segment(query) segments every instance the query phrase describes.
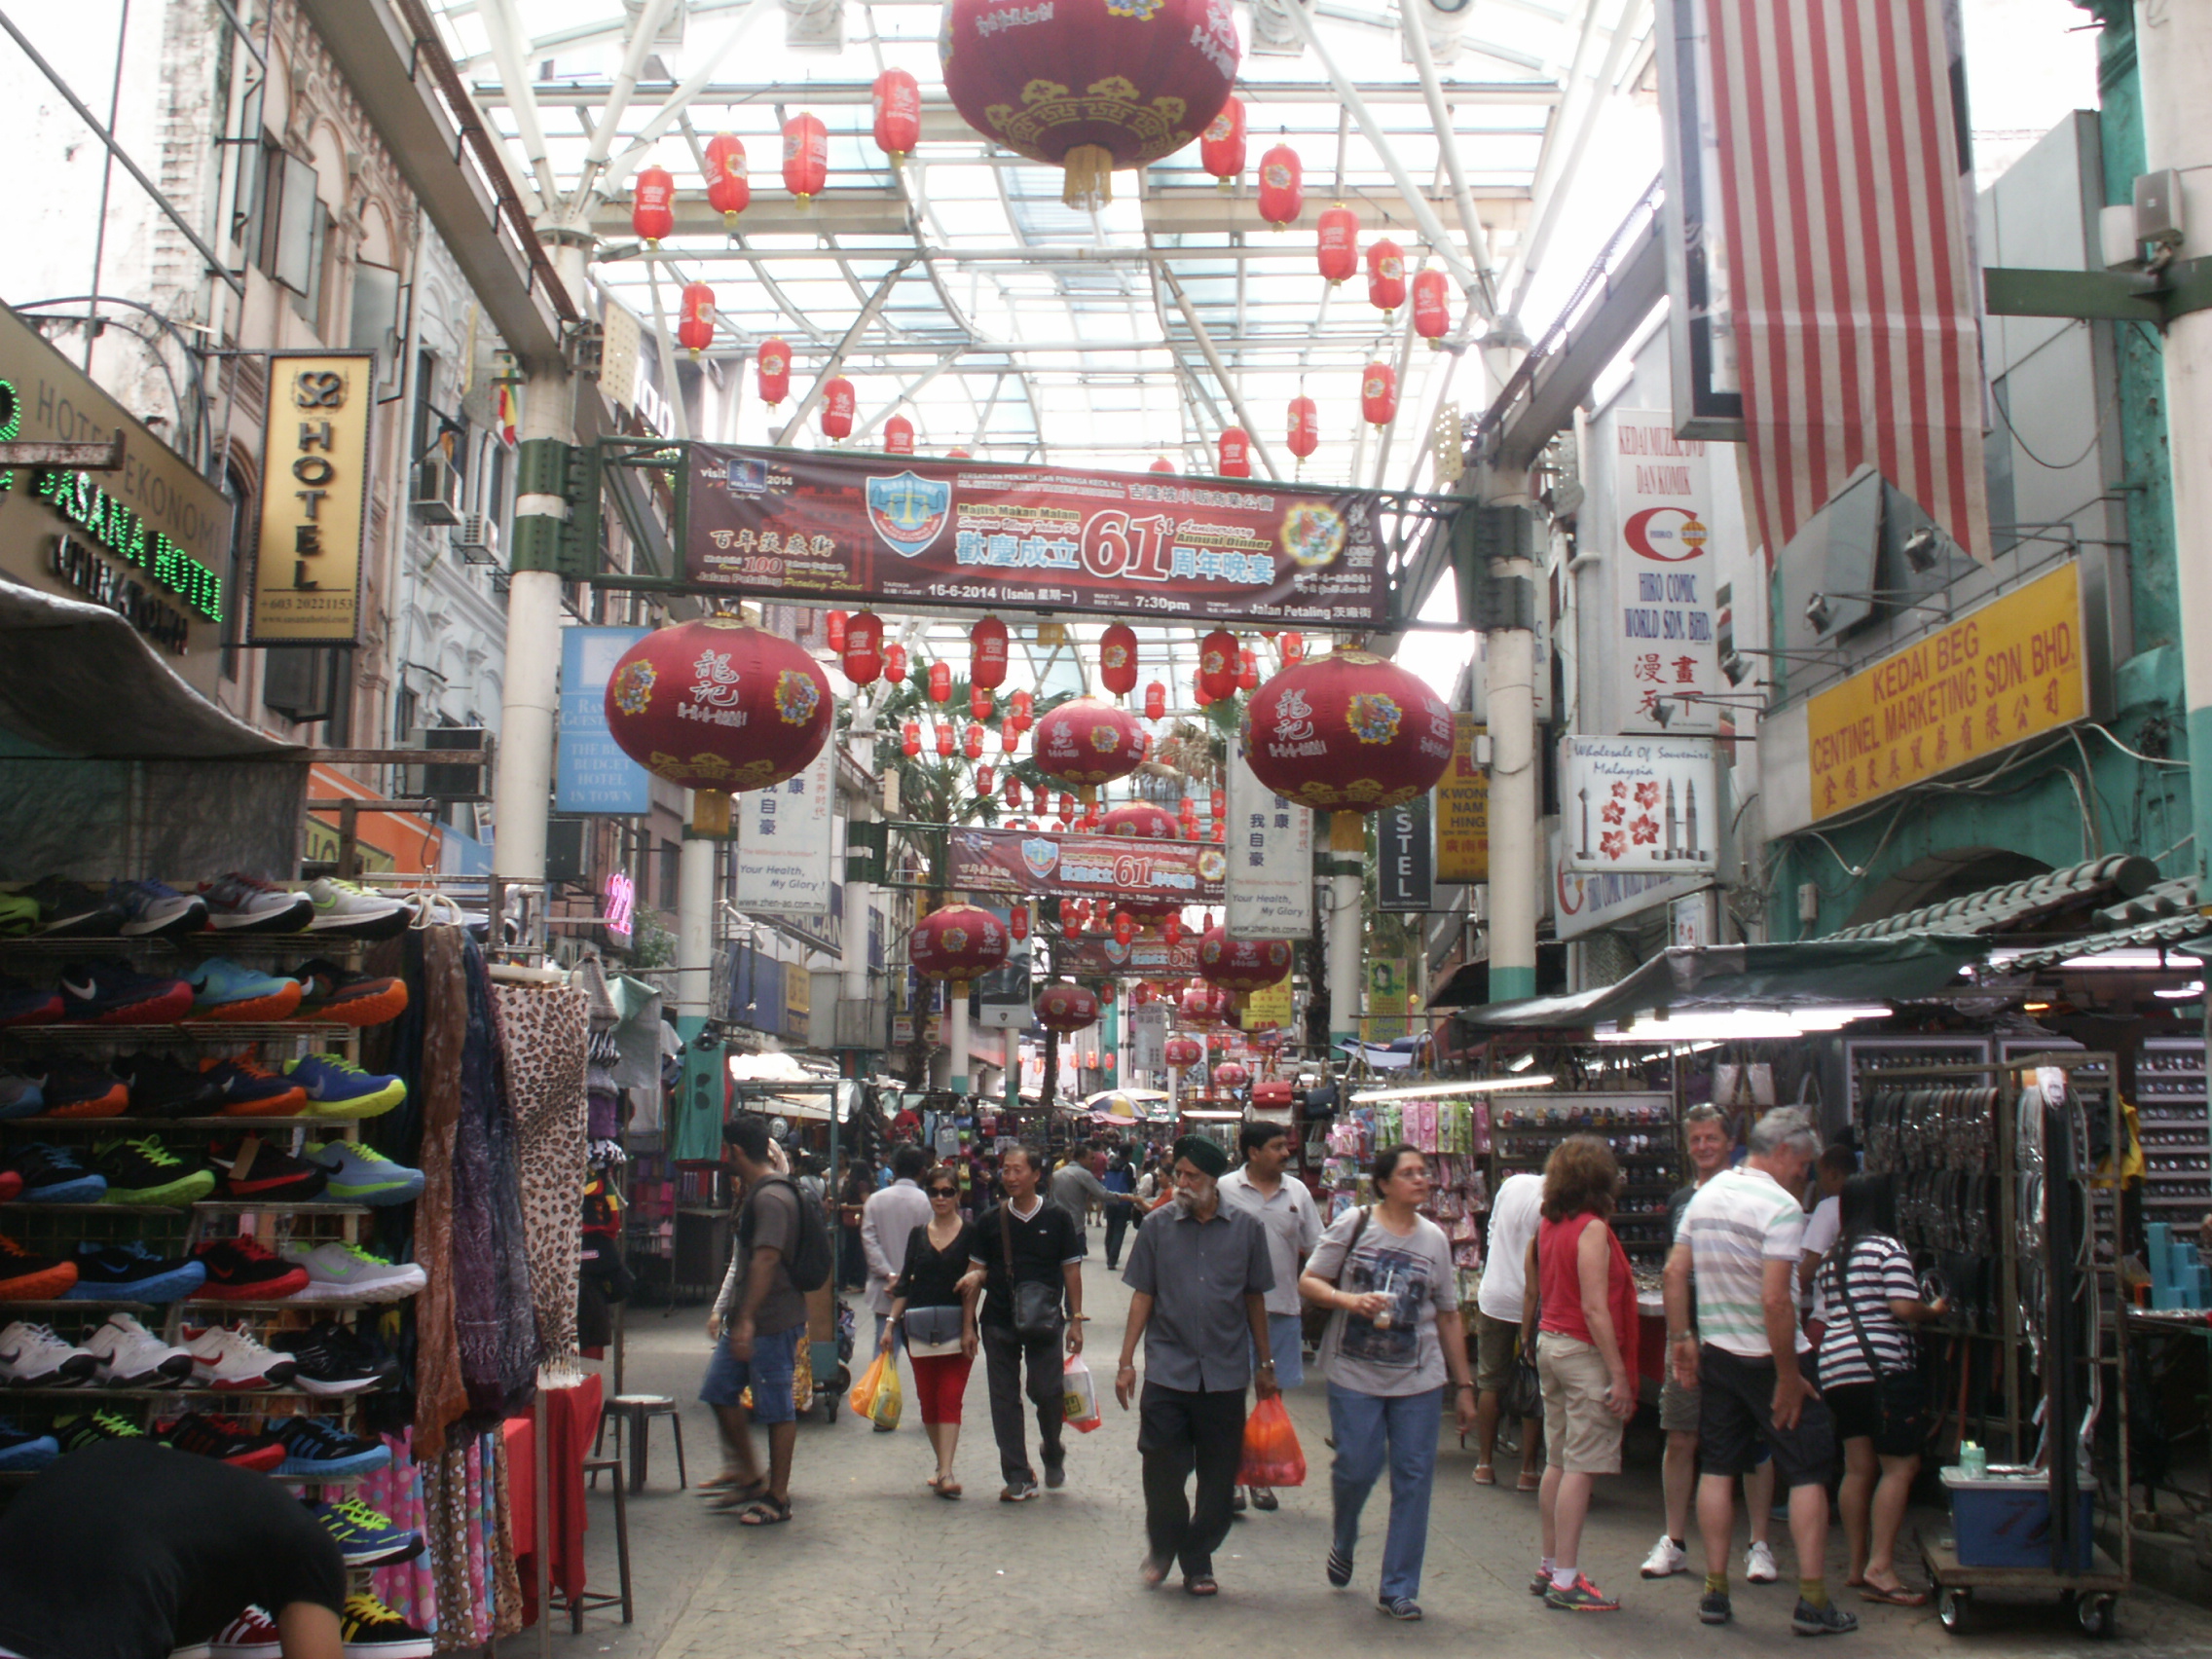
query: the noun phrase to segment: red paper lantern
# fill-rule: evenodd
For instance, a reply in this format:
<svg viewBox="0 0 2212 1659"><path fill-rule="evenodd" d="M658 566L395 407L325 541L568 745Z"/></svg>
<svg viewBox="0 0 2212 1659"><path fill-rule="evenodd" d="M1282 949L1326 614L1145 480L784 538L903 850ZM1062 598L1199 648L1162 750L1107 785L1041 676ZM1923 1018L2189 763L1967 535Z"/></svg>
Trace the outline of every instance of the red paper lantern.
<svg viewBox="0 0 2212 1659"><path fill-rule="evenodd" d="M992 715L995 701L992 692L982 686L972 682L970 696L970 710L973 719L979 721L988 719Z"/></svg>
<svg viewBox="0 0 2212 1659"><path fill-rule="evenodd" d="M1008 662L1008 631L1004 622L991 614L976 622L971 631L971 682L988 689L994 689L1004 682Z"/></svg>
<svg viewBox="0 0 2212 1659"><path fill-rule="evenodd" d="M758 392L763 403L771 407L779 405L789 393L791 355L789 345L780 338L772 337L760 344L756 356Z"/></svg>
<svg viewBox="0 0 2212 1659"><path fill-rule="evenodd" d="M1288 976L1293 966L1293 946L1285 940L1232 940L1223 927L1214 926L1205 931L1198 946L1198 971L1209 983L1227 992L1244 995L1276 984Z"/></svg>
<svg viewBox="0 0 2212 1659"><path fill-rule="evenodd" d="M931 701L941 704L949 701L951 682L949 666L941 661L931 664L927 676L927 693Z"/></svg>
<svg viewBox="0 0 2212 1659"><path fill-rule="evenodd" d="M985 764L977 766L975 777L976 788L978 795L987 796L993 792L995 775L991 766ZM980 742L978 733L977 750L978 756L980 751Z"/></svg>
<svg viewBox="0 0 2212 1659"><path fill-rule="evenodd" d="M1026 690L1018 689L1010 694L1012 717L1025 728L1031 723L1034 701L1033 694Z"/></svg>
<svg viewBox="0 0 2212 1659"><path fill-rule="evenodd" d="M894 643L884 648L884 675L887 682L895 686L906 682L908 671L908 652L902 644Z"/></svg>
<svg viewBox="0 0 2212 1659"><path fill-rule="evenodd" d="M956 447L947 452L947 459L956 460L965 460L972 459L971 452L964 448Z"/></svg>
<svg viewBox="0 0 2212 1659"><path fill-rule="evenodd" d="M1222 821L1216 820L1213 824L1209 832L1209 839L1216 844L1224 844L1226 839L1226 827Z"/></svg>
<svg viewBox="0 0 2212 1659"><path fill-rule="evenodd" d="M841 440L851 433L856 404L856 392L849 380L839 376L831 379L825 387L822 401L821 429L826 436L833 440Z"/></svg>
<svg viewBox="0 0 2212 1659"><path fill-rule="evenodd" d="M1218 438L1218 469L1220 477L1249 477L1251 472L1249 436L1241 426L1231 425L1223 429Z"/></svg>
<svg viewBox="0 0 2212 1659"><path fill-rule="evenodd" d="M1125 949L1133 940L1135 933L1135 922L1126 908L1116 910L1112 920L1111 933L1116 943Z"/></svg>
<svg viewBox="0 0 2212 1659"><path fill-rule="evenodd" d="M909 758L918 756L921 748L919 722L910 719L903 722L902 728L902 751Z"/></svg>
<svg viewBox="0 0 2212 1659"><path fill-rule="evenodd" d="M919 89L913 75L901 68L887 68L877 76L872 86L873 136L878 146L896 162L913 151L918 140L921 105Z"/></svg>
<svg viewBox="0 0 2212 1659"><path fill-rule="evenodd" d="M1444 273L1434 270L1422 270L1412 278L1415 331L1438 350L1450 328L1452 320L1448 282Z"/></svg>
<svg viewBox="0 0 2212 1659"><path fill-rule="evenodd" d="M1062 981L1050 984L1039 992L1033 1004L1033 1013L1038 1022L1049 1030L1066 1034L1084 1029L1095 1023L1099 1016L1099 999L1093 992L1081 985Z"/></svg>
<svg viewBox="0 0 2212 1659"><path fill-rule="evenodd" d="M1224 819L1226 812L1226 793L1222 789L1216 788L1209 792L1208 804L1209 817L1217 821ZM1205 921L1208 927L1213 926L1210 913Z"/></svg>
<svg viewBox="0 0 2212 1659"><path fill-rule="evenodd" d="M1207 127L1228 101L1241 53L1232 13L1220 0L1062 0L1043 21L1004 27L1014 15L994 0L950 0L940 36L940 56L947 94L972 129L1016 153L1064 167L1063 202L1085 208L1111 201L1111 169L1144 166L1186 146Z"/></svg>
<svg viewBox="0 0 2212 1659"><path fill-rule="evenodd" d="M1339 203L1323 211L1317 221L1316 258L1320 273L1333 287L1349 278L1357 269L1359 256L1357 216L1349 208Z"/></svg>
<svg viewBox="0 0 2212 1659"><path fill-rule="evenodd" d="M1207 634L1200 643L1197 683L1206 701L1210 702L1232 695L1235 685L1238 646L1235 636L1224 629L1215 629Z"/></svg>
<svg viewBox="0 0 2212 1659"><path fill-rule="evenodd" d="M1396 374L1392 365L1382 362L1371 362L1362 373L1362 413L1365 420L1378 426L1388 425L1397 409Z"/></svg>
<svg viewBox="0 0 2212 1659"><path fill-rule="evenodd" d="M782 170L785 184L802 207L825 187L827 172L827 132L822 120L812 114L802 113L788 120L784 126Z"/></svg>
<svg viewBox="0 0 2212 1659"><path fill-rule="evenodd" d="M1203 169L1215 177L1220 190L1229 191L1246 164L1246 114L1240 99L1232 95L1200 134L1200 159Z"/></svg>
<svg viewBox="0 0 2212 1659"><path fill-rule="evenodd" d="M794 641L717 615L653 631L623 653L608 682L604 703L610 735L624 752L657 777L695 790L734 793L769 788L801 772L821 751L830 729L834 706L827 675Z"/></svg>
<svg viewBox="0 0 2212 1659"><path fill-rule="evenodd" d="M1010 719L1002 723L1001 731L1002 753L1010 756L1017 754L1020 744L1020 729L1016 723Z"/></svg>
<svg viewBox="0 0 2212 1659"><path fill-rule="evenodd" d="M1391 312L1404 302L1406 295L1405 265L1403 251L1393 240L1384 237L1371 244L1366 255L1370 302L1383 312Z"/></svg>
<svg viewBox="0 0 2212 1659"><path fill-rule="evenodd" d="M1138 725L1134 717L1118 707L1088 697L1062 703L1039 720L1033 755L1039 770L1051 778L1078 785L1101 785L1125 775L1138 765Z"/></svg>
<svg viewBox="0 0 2212 1659"><path fill-rule="evenodd" d="M1164 1061L1169 1067L1184 1068L1200 1063L1204 1057L1204 1046L1194 1038L1180 1035L1166 1039L1162 1051Z"/></svg>
<svg viewBox="0 0 2212 1659"><path fill-rule="evenodd" d="M705 152L706 191L710 206L723 215L726 229L734 229L738 218L750 203L749 171L745 145L733 134L721 131L709 140Z"/></svg>
<svg viewBox="0 0 2212 1659"><path fill-rule="evenodd" d="M1152 473L1174 474L1177 469L1171 461L1164 457L1159 457L1154 460L1149 468Z"/></svg>
<svg viewBox="0 0 2212 1659"><path fill-rule="evenodd" d="M1161 922L1161 932L1163 941L1171 948L1179 943L1185 931L1178 914L1172 913Z"/></svg>
<svg viewBox="0 0 2212 1659"><path fill-rule="evenodd" d="M1025 903L1017 903L1011 907L1009 918L1009 935L1014 941L1020 942L1028 939L1031 926L1029 906ZM1010 779L1010 787L1014 781Z"/></svg>
<svg viewBox="0 0 2212 1659"><path fill-rule="evenodd" d="M1149 802L1137 801L1116 807L1104 814L1101 823L1102 831L1106 834L1132 838L1178 839L1180 835L1175 819L1163 809Z"/></svg>
<svg viewBox="0 0 2212 1659"><path fill-rule="evenodd" d="M1165 711L1165 687L1160 681L1154 681L1146 684L1144 710L1146 719L1155 720L1163 719Z"/></svg>
<svg viewBox="0 0 2212 1659"><path fill-rule="evenodd" d="M1228 1060L1214 1066L1213 1081L1217 1088L1232 1089L1243 1088L1250 1080L1249 1069L1237 1061Z"/></svg>
<svg viewBox="0 0 2212 1659"><path fill-rule="evenodd" d="M1179 802L1178 815L1186 835L1190 834L1195 826L1197 811L1195 801L1187 795Z"/></svg>
<svg viewBox="0 0 2212 1659"><path fill-rule="evenodd" d="M955 754L955 740L952 726L939 722L934 728L937 753L940 757L949 758Z"/></svg>
<svg viewBox="0 0 2212 1659"><path fill-rule="evenodd" d="M1393 663L1365 651L1343 650L1278 673L1254 694L1246 711L1244 737L1248 761L1263 786L1319 810L1372 812L1409 801L1432 789L1450 762L1454 745L1453 714L1420 680Z"/></svg>
<svg viewBox="0 0 2212 1659"><path fill-rule="evenodd" d="M1249 646L1239 648L1236 685L1238 689L1247 692L1255 689L1259 683L1258 666L1256 654Z"/></svg>
<svg viewBox="0 0 2212 1659"><path fill-rule="evenodd" d="M1010 772L1005 780L1004 793L1010 810L1019 811L1023 803L1023 792L1019 777Z"/></svg>
<svg viewBox="0 0 2212 1659"><path fill-rule="evenodd" d="M695 360L712 343L714 335L715 296L712 287L703 281L685 283L682 291L678 331L679 343L688 349Z"/></svg>
<svg viewBox="0 0 2212 1659"><path fill-rule="evenodd" d="M983 751L984 735L983 728L978 724L971 722L966 729L963 745L963 753L970 761L979 761Z"/></svg>
<svg viewBox="0 0 2212 1659"><path fill-rule="evenodd" d="M1263 221L1282 230L1297 220L1303 209L1302 163L1297 152L1286 143L1278 143L1264 154L1259 166L1258 207Z"/></svg>
<svg viewBox="0 0 2212 1659"><path fill-rule="evenodd" d="M674 181L668 170L657 166L649 166L639 169L634 179L632 220L634 233L650 245L656 245L673 231Z"/></svg>
<svg viewBox="0 0 2212 1659"><path fill-rule="evenodd" d="M915 429L911 422L902 415L895 414L887 419L884 427L884 453L907 455L915 454Z"/></svg>
<svg viewBox="0 0 2212 1659"><path fill-rule="evenodd" d="M971 904L954 903L932 912L917 924L908 940L909 963L926 978L949 981L959 989L998 968L1007 958L1010 941L1008 929L993 912Z"/></svg>
<svg viewBox="0 0 2212 1659"><path fill-rule="evenodd" d="M1137 669L1138 643L1134 632L1124 624L1114 623L1102 633L1100 645L1100 682L1105 689L1118 697L1124 696L1134 687Z"/></svg>
<svg viewBox="0 0 2212 1659"><path fill-rule="evenodd" d="M1071 914L1063 916L1062 929L1064 939L1071 942L1080 939L1083 931L1082 923Z"/></svg>
<svg viewBox="0 0 2212 1659"><path fill-rule="evenodd" d="M1059 793L1057 804L1057 816L1063 820L1073 820L1076 816L1076 800L1071 793L1064 791Z"/></svg>
<svg viewBox="0 0 2212 1659"><path fill-rule="evenodd" d="M1283 633L1280 637L1280 649L1282 664L1287 668L1297 665L1304 658L1305 645L1302 634L1292 631Z"/></svg>
<svg viewBox="0 0 2212 1659"><path fill-rule="evenodd" d="M1312 398L1302 395L1290 400L1288 408L1288 429L1287 446L1295 457L1302 461L1314 453L1318 444L1318 424L1317 406Z"/></svg>
<svg viewBox="0 0 2212 1659"><path fill-rule="evenodd" d="M1193 1024L1202 1026L1218 1023L1229 1007L1229 992L1209 985L1195 984L1185 987L1179 1000L1179 1009L1184 1019Z"/></svg>

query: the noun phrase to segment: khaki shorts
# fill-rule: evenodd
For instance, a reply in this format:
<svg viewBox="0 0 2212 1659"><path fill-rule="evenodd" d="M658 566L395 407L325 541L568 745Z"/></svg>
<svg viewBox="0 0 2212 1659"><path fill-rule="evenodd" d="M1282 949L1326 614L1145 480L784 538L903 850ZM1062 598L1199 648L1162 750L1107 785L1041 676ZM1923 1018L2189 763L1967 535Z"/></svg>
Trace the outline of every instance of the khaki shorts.
<svg viewBox="0 0 2212 1659"><path fill-rule="evenodd" d="M1620 1473L1623 1423L1605 1408L1610 1373L1596 1346L1562 1333L1546 1331L1538 1336L1537 1367L1542 1385L1547 1462L1568 1473L1597 1475Z"/></svg>
<svg viewBox="0 0 2212 1659"><path fill-rule="evenodd" d="M1670 1362L1661 1389L1659 1404L1660 1424L1663 1431L1669 1433L1697 1434L1700 1427L1700 1389L1682 1387L1676 1380L1673 1367Z"/></svg>
<svg viewBox="0 0 2212 1659"><path fill-rule="evenodd" d="M1478 1393L1500 1394L1507 1386L1518 1346L1520 1322L1500 1320L1483 1312L1479 1308L1474 1311L1477 1343L1476 1382Z"/></svg>

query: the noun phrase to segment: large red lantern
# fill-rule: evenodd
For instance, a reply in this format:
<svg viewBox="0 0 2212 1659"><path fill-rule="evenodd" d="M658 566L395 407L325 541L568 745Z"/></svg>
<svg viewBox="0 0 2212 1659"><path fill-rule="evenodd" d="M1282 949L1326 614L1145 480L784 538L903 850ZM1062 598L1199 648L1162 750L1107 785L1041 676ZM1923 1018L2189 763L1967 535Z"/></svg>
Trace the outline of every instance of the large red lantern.
<svg viewBox="0 0 2212 1659"><path fill-rule="evenodd" d="M1276 984L1291 973L1294 949L1286 940L1232 940L1222 926L1207 929L1198 945L1198 971L1211 985L1240 996Z"/></svg>
<svg viewBox="0 0 2212 1659"><path fill-rule="evenodd" d="M1349 278L1357 269L1359 256L1357 216L1348 208L1340 203L1324 210L1317 220L1316 257L1320 273L1333 287Z"/></svg>
<svg viewBox="0 0 2212 1659"><path fill-rule="evenodd" d="M1162 1056L1168 1067L1183 1068L1198 1064L1204 1059L1204 1046L1197 1039L1187 1036L1177 1036L1167 1039L1163 1046Z"/></svg>
<svg viewBox="0 0 2212 1659"><path fill-rule="evenodd" d="M1230 696L1235 688L1238 645L1235 636L1223 628L1208 633L1200 642L1197 684L1207 701L1215 701Z"/></svg>
<svg viewBox="0 0 2212 1659"><path fill-rule="evenodd" d="M732 133L719 132L710 139L705 150L706 191L710 206L722 214L727 229L735 229L738 217L750 203L750 187L747 156L743 142Z"/></svg>
<svg viewBox="0 0 2212 1659"><path fill-rule="evenodd" d="M876 77L872 89L874 142L896 162L912 152L918 140L921 105L919 89L913 76L902 68L887 68Z"/></svg>
<svg viewBox="0 0 2212 1659"><path fill-rule="evenodd" d="M1249 1069L1238 1061L1229 1060L1217 1064L1213 1070L1213 1082L1218 1088L1234 1089L1245 1087L1250 1081Z"/></svg>
<svg viewBox="0 0 2212 1659"><path fill-rule="evenodd" d="M1297 152L1286 143L1278 143L1264 154L1259 166L1258 205L1262 219L1280 231L1297 220L1303 209L1302 163Z"/></svg>
<svg viewBox="0 0 2212 1659"><path fill-rule="evenodd" d="M949 0L939 42L945 88L955 107L978 133L1021 155L1064 167L1063 202L1086 208L1110 202L1112 169L1143 166L1185 147L1208 126L1228 101L1241 53L1231 10L1222 0L1058 0L1042 21L1004 26L1018 15L995 0Z"/></svg>
<svg viewBox="0 0 2212 1659"><path fill-rule="evenodd" d="M1153 681L1147 684L1145 691L1144 713L1147 719L1158 720L1163 718L1165 713L1165 687L1160 681Z"/></svg>
<svg viewBox="0 0 2212 1659"><path fill-rule="evenodd" d="M993 912L971 904L953 903L928 914L915 927L908 940L909 963L924 977L951 982L960 989L1004 964L1011 943L1008 929Z"/></svg>
<svg viewBox="0 0 2212 1659"><path fill-rule="evenodd" d="M884 648L884 678L889 684L896 686L903 683L908 676L908 654L906 648L901 644L895 642Z"/></svg>
<svg viewBox="0 0 2212 1659"><path fill-rule="evenodd" d="M1416 332L1431 344L1432 349L1439 349L1452 321L1448 282L1444 273L1434 270L1424 270L1416 274L1412 281L1412 290Z"/></svg>
<svg viewBox="0 0 2212 1659"><path fill-rule="evenodd" d="M1095 1023L1099 1016L1100 1006L1098 997L1087 987L1069 982L1056 982L1047 986L1039 992L1033 1004L1033 1013L1038 1022L1049 1030L1064 1034L1082 1030Z"/></svg>
<svg viewBox="0 0 2212 1659"><path fill-rule="evenodd" d="M1367 813L1401 804L1430 791L1450 763L1454 741L1454 716L1421 680L1391 662L1362 650L1343 650L1279 672L1253 695L1246 711L1244 736L1248 761L1263 786L1317 809Z"/></svg>
<svg viewBox="0 0 2212 1659"><path fill-rule="evenodd" d="M1394 417L1397 406L1396 371L1390 364L1379 361L1370 363L1363 372L1361 393L1363 418L1371 424L1380 426L1388 425Z"/></svg>
<svg viewBox="0 0 2212 1659"><path fill-rule="evenodd" d="M887 419L884 427L884 452L890 454L912 455L915 451L915 429L911 422L902 415L895 414Z"/></svg>
<svg viewBox="0 0 2212 1659"><path fill-rule="evenodd" d="M655 245L673 231L674 181L668 170L655 165L640 168L634 178L632 220L634 233L649 244Z"/></svg>
<svg viewBox="0 0 2212 1659"><path fill-rule="evenodd" d="M971 684L994 690L1004 682L1008 666L1009 639L1007 626L995 616L987 615L976 623L971 630Z"/></svg>
<svg viewBox="0 0 2212 1659"><path fill-rule="evenodd" d="M622 654L608 682L604 705L610 734L621 749L648 771L674 784L702 791L733 793L769 788L801 772L820 754L830 728L834 707L827 675L805 650L789 639L717 615L653 631Z"/></svg>
<svg viewBox="0 0 2212 1659"><path fill-rule="evenodd" d="M1134 838L1178 839L1180 834L1175 818L1162 808L1149 802L1138 801L1117 806L1104 814L1100 825L1101 832L1110 835Z"/></svg>
<svg viewBox="0 0 2212 1659"><path fill-rule="evenodd" d="M787 120L783 132L783 177L787 188L798 201L801 207L824 189L827 173L827 132L822 120L811 114L803 113Z"/></svg>
<svg viewBox="0 0 2212 1659"><path fill-rule="evenodd" d="M1179 999L1179 1009L1183 1018L1193 1024L1202 1026L1219 1023L1229 1007L1230 995L1227 991L1205 984L1193 984L1185 987Z"/></svg>
<svg viewBox="0 0 2212 1659"><path fill-rule="evenodd" d="M1287 446L1295 457L1302 461L1314 453L1318 444L1318 424L1317 406L1312 398L1302 395L1291 399L1288 406L1288 429Z"/></svg>
<svg viewBox="0 0 2212 1659"><path fill-rule="evenodd" d="M831 379L824 388L822 403L821 427L824 434L833 440L840 440L850 435L857 401L855 389L849 380L839 376Z"/></svg>
<svg viewBox="0 0 2212 1659"><path fill-rule="evenodd" d="M1033 748L1036 765L1046 776L1076 785L1098 785L1127 775L1139 762L1139 728L1135 718L1121 708L1089 698L1079 698L1061 704L1039 720Z"/></svg>
<svg viewBox="0 0 2212 1659"><path fill-rule="evenodd" d="M1250 448L1249 436L1241 426L1232 425L1223 429L1218 438L1218 471L1220 476L1243 478L1251 476Z"/></svg>
<svg viewBox="0 0 2212 1659"><path fill-rule="evenodd" d="M1232 95L1202 132L1200 138L1201 166L1214 177L1220 190L1228 192L1242 171L1246 157L1246 114L1240 99Z"/></svg>
<svg viewBox="0 0 2212 1659"><path fill-rule="evenodd" d="M1104 630L1100 643L1100 682L1106 690L1118 697L1124 696L1134 687L1137 669L1138 643L1134 631L1124 624L1115 623Z"/></svg>
<svg viewBox="0 0 2212 1659"><path fill-rule="evenodd" d="M712 343L714 334L715 297L712 287L704 282L694 281L685 284L682 290L678 338L680 344L689 350L695 360Z"/></svg>
<svg viewBox="0 0 2212 1659"><path fill-rule="evenodd" d="M1384 313L1393 311L1404 302L1406 294L1404 251L1392 239L1382 238L1370 245L1366 256L1370 302Z"/></svg>
<svg viewBox="0 0 2212 1659"><path fill-rule="evenodd" d="M791 361L790 347L781 338L771 337L760 344L756 355L757 386L762 402L771 407L779 405L789 393Z"/></svg>

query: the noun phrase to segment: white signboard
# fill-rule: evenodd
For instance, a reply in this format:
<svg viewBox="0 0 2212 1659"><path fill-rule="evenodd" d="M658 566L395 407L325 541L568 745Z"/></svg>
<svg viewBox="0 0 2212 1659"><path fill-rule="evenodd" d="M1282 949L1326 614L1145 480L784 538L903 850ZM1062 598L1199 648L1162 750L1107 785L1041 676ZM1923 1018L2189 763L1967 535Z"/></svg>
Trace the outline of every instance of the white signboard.
<svg viewBox="0 0 2212 1659"><path fill-rule="evenodd" d="M1711 466L1705 442L1675 437L1673 414L1663 411L1615 411L1608 418L1613 522L1604 567L1611 576L1611 604L1601 628L1602 661L1617 664L1628 680L1619 708L1622 731L1714 731L1721 706L1706 699L1729 689L1719 672L1714 634L1715 518Z"/></svg>
<svg viewBox="0 0 2212 1659"><path fill-rule="evenodd" d="M1131 1069L1151 1074L1159 1074L1164 1071L1163 1051L1168 1022L1168 1010L1164 1004L1154 1004L1138 1010L1130 1016Z"/></svg>
<svg viewBox="0 0 2212 1659"><path fill-rule="evenodd" d="M832 818L836 746L828 743L806 770L775 788L739 793L733 802L737 830L735 907L743 911L827 916L832 908L836 840Z"/></svg>
<svg viewBox="0 0 2212 1659"><path fill-rule="evenodd" d="M1622 924L1641 913L1694 892L1712 878L1700 873L1671 875L1608 872L1576 873L1555 860L1552 888L1554 932L1561 940Z"/></svg>
<svg viewBox="0 0 2212 1659"><path fill-rule="evenodd" d="M1713 871L1720 830L1713 741L1704 737L1566 737L1561 756L1561 868L1583 873L1629 872L1667 875Z"/></svg>
<svg viewBox="0 0 2212 1659"><path fill-rule="evenodd" d="M1240 939L1281 939L1309 937L1314 930L1313 816L1309 808L1274 793L1259 781L1246 761L1241 739L1231 739L1228 768L1225 894L1225 928L1231 937Z"/></svg>

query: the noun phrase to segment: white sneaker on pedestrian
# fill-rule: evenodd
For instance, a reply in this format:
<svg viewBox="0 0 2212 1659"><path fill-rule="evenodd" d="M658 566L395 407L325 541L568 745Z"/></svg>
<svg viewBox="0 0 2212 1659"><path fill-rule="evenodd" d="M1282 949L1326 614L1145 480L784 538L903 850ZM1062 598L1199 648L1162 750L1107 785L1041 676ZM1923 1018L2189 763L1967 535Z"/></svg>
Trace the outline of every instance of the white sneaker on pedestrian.
<svg viewBox="0 0 2212 1659"><path fill-rule="evenodd" d="M1772 1583L1778 1581L1780 1573L1769 1544L1755 1540L1748 1550L1746 1562L1746 1576L1749 1582L1756 1584Z"/></svg>
<svg viewBox="0 0 2212 1659"><path fill-rule="evenodd" d="M1676 1544L1670 1535L1663 1533L1641 1565L1641 1575L1646 1579L1657 1579L1677 1575L1686 1569L1687 1558L1685 1549Z"/></svg>

